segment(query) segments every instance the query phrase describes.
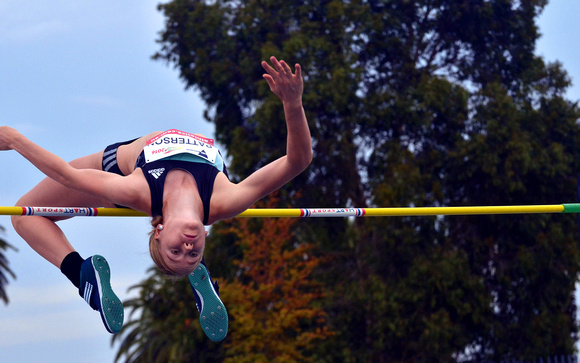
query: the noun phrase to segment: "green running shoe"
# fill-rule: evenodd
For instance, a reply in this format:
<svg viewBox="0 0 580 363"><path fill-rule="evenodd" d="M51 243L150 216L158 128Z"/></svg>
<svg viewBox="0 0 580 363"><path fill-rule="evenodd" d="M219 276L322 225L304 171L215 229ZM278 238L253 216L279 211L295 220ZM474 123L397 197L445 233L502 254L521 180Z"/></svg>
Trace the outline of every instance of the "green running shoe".
<svg viewBox="0 0 580 363"><path fill-rule="evenodd" d="M99 255L94 255L83 262L81 266L81 276L80 281L79 294L94 310L98 310L105 327L110 333L114 334L119 332L123 325L124 313L123 304L113 291L110 285L110 268L105 258Z"/></svg>
<svg viewBox="0 0 580 363"><path fill-rule="evenodd" d="M196 300L196 304L197 308L200 313L200 323L203 330L209 339L215 342L219 342L226 337L228 329L228 317L226 309L218 294L219 288L217 282L212 282L211 277L203 259L198 267L193 272L187 275Z"/></svg>

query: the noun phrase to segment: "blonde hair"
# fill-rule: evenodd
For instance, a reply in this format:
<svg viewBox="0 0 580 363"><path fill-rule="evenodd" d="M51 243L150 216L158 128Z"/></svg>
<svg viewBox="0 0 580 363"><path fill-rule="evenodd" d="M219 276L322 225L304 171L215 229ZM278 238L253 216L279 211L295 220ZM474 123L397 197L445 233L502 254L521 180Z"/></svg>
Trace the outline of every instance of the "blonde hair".
<svg viewBox="0 0 580 363"><path fill-rule="evenodd" d="M159 240L155 238L155 232L158 227L163 221L163 216L156 216L151 218L151 224L153 228L149 235L149 249L151 257L153 261L159 270L163 273L168 276L175 277L180 277L180 275L169 267L166 263L161 254Z"/></svg>

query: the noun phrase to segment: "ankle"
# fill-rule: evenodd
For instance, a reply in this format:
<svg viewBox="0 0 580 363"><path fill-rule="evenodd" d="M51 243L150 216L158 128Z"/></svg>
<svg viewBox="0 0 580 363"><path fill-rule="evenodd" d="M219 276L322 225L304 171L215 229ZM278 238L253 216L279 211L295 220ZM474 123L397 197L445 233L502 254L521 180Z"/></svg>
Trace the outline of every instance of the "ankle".
<svg viewBox="0 0 580 363"><path fill-rule="evenodd" d="M80 287L80 282L81 266L84 261L84 259L75 251L68 254L62 261L60 269L63 274L78 288Z"/></svg>

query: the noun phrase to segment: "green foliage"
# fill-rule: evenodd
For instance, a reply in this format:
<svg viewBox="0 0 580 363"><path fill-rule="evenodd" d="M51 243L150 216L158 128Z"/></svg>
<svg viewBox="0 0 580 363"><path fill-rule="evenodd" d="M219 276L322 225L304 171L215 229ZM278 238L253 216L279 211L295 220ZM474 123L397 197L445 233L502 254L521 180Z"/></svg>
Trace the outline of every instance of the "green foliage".
<svg viewBox="0 0 580 363"><path fill-rule="evenodd" d="M5 240L0 237L0 298L5 304L9 304L9 298L6 290L6 286L8 283L8 275L15 279L16 276L9 266L9 262L4 253L3 252L10 248L11 249L16 250L16 248L14 247ZM0 226L0 232L4 232L4 227Z"/></svg>
<svg viewBox="0 0 580 363"><path fill-rule="evenodd" d="M286 152L282 107L261 78L260 61L274 55L291 63L299 62L304 70L305 90L303 99L312 133L315 158L310 168L280 191L280 204L330 207L549 204L575 202L580 144L578 106L562 97L571 82L559 63L547 64L533 53L539 35L535 21L547 1L484 0L350 1L232 1L174 0L159 6L167 21L158 41L161 48L154 58L176 66L186 86L197 88L208 107L205 118L216 125L216 140L227 146L233 180L238 180ZM300 243L317 241L316 249L332 259L312 270L311 278L323 286L326 297L322 303L332 335L317 345L311 356L320 361L372 361L533 360L539 357L572 353L578 331L573 294L578 271L578 227L574 215L516 215L496 216L411 217L349 220L327 219L301 221L295 232ZM230 283L251 286L250 280L237 282L235 261L246 257L250 247L237 244L242 238L231 231L217 234L207 256L219 256L218 270ZM262 296L249 293L247 309L263 307ZM256 328L242 335L252 341L262 333ZM127 341L127 346L146 346L145 339ZM261 326L268 326L275 316L265 314ZM228 225L218 224L215 232L227 230ZM160 325L148 316L146 326Z"/></svg>
<svg viewBox="0 0 580 363"><path fill-rule="evenodd" d="M221 344L214 343L207 339L199 324L199 314L196 308L194 295L187 279L173 280L166 277L153 267L147 279L131 288L138 289L139 295L135 298L124 302L125 309L131 313L127 314L123 329L113 337L113 342L120 341L120 346L115 361L136 362L215 362L220 360L223 354Z"/></svg>
<svg viewBox="0 0 580 363"><path fill-rule="evenodd" d="M450 237L467 251L471 257L473 269L481 275L493 300L494 312L486 318L491 324L490 333L480 343L487 354L495 359L512 358L531 360L541 356L572 353L578 330L575 320L576 306L572 299L574 285L578 271L578 228L575 216L525 215L507 217L497 216L481 217L474 223L466 218L457 218L459 223L450 226ZM510 96L500 84L489 84L481 93L473 130L469 138L458 148L454 168L461 171L447 178L451 188L462 188L463 192L454 196L451 200L465 205L491 204L552 204L576 199L578 148L574 145L578 140L578 108L561 98L563 88L555 83L532 103L518 94ZM540 73L533 87L544 86L549 79Z"/></svg>

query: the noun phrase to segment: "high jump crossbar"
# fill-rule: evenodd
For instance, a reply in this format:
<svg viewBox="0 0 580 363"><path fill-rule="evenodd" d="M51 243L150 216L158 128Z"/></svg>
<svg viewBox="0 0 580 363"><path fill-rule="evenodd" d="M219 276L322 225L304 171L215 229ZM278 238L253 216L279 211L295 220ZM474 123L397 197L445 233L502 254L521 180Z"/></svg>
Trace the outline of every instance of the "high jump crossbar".
<svg viewBox="0 0 580 363"><path fill-rule="evenodd" d="M251 208L241 213L236 217L358 217L413 216L456 215L514 214L564 213L580 213L580 203L572 204L540 205L500 206L469 206L447 207L404 207L382 208L291 208L285 209ZM146 213L126 208L103 208L81 207L0 207L0 215L35 216L68 217L86 216L107 217L143 217L148 216Z"/></svg>

